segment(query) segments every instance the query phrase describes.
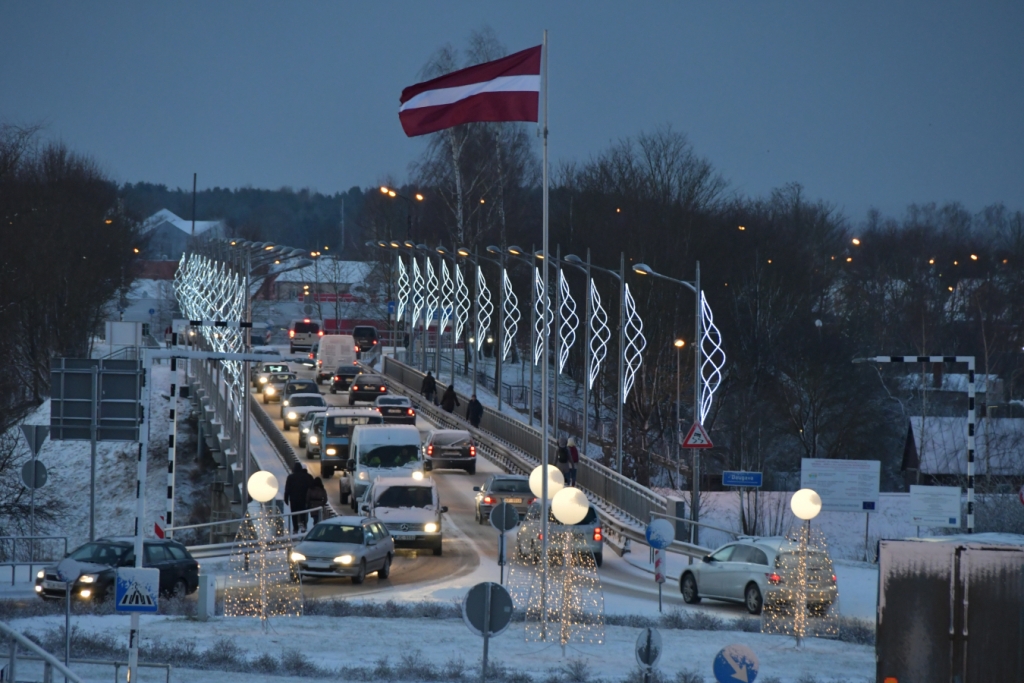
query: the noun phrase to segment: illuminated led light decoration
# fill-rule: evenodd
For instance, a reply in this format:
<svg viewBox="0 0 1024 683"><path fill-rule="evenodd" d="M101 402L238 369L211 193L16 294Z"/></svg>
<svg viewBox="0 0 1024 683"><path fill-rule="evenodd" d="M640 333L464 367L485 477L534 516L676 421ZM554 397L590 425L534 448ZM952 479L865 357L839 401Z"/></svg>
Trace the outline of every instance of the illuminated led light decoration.
<svg viewBox="0 0 1024 683"><path fill-rule="evenodd" d="M544 346L545 324L546 318L546 333L550 335L553 318L552 306L546 292L547 288L541 277L540 269L535 267L535 273L534 284L536 296L535 309L535 333L534 365L539 364Z"/></svg>
<svg viewBox="0 0 1024 683"><path fill-rule="evenodd" d="M560 293L560 315L559 336L560 340L558 364L558 373L563 371L571 349L576 339L576 330L579 324L576 302L572 297L568 283L564 275L564 271L560 269L558 274Z"/></svg>
<svg viewBox="0 0 1024 683"><path fill-rule="evenodd" d="M726 359L722 344L722 335L714 323L712 312L702 290L700 299L701 303L702 329L701 351L703 356L703 361L701 365L702 382L703 386L700 399L700 418L702 425L711 407L714 393L720 385L722 378L722 372Z"/></svg>
<svg viewBox="0 0 1024 683"><path fill-rule="evenodd" d="M486 283L481 267L477 264L477 331L476 348L478 353L482 347L489 328L493 311L493 305L491 299L491 295Z"/></svg>
<svg viewBox="0 0 1024 683"><path fill-rule="evenodd" d="M441 293L440 304L439 327L439 333L443 333L447 328L449 322L452 318L454 298L454 283L448 268L447 261L441 259L440 266L440 289Z"/></svg>
<svg viewBox="0 0 1024 683"><path fill-rule="evenodd" d="M824 534L806 523L801 523L790 530L780 548L774 571L768 578L773 590L771 597L764 600L760 630L764 633L794 636L799 643L805 637L835 638L838 634L840 609L835 580L835 571ZM825 596L836 598L830 603Z"/></svg>
<svg viewBox="0 0 1024 683"><path fill-rule="evenodd" d="M503 327L504 331L502 354L502 361L507 360L521 319L521 315L518 309L518 300L512 288L512 284L507 271L503 267L502 272L504 295L503 307L504 311Z"/></svg>
<svg viewBox="0 0 1024 683"><path fill-rule="evenodd" d="M397 285L396 319L402 320L408 302L410 291L410 284L408 274L400 254L397 257L398 264Z"/></svg>
<svg viewBox="0 0 1024 683"><path fill-rule="evenodd" d="M455 278L455 333L456 339L461 338L469 315L470 304L469 297L469 292L461 268L454 266Z"/></svg>
<svg viewBox="0 0 1024 683"><path fill-rule="evenodd" d="M592 278L589 283L589 288L591 315L589 323L591 331L590 348L590 366L588 370L588 388L592 390L599 373L601 365L607 356L607 346L611 338L611 331L608 325L608 315L602 305L600 295Z"/></svg>
<svg viewBox="0 0 1024 683"><path fill-rule="evenodd" d="M425 288L425 302L426 306L424 314L424 328L428 329L433 323L436 312L437 313L439 302L438 283L438 279L435 273L432 262L430 258L426 258L425 271L426 269Z"/></svg>
<svg viewBox="0 0 1024 683"><path fill-rule="evenodd" d="M224 617L259 617L265 632L269 627L269 617L302 616L302 599L299 583L292 580L290 563L287 554L291 545L290 538L283 533L289 523L286 518L282 527L280 518L272 518L262 509L254 515L246 514L235 537L235 548L232 552L224 595Z"/></svg>
<svg viewBox="0 0 1024 683"><path fill-rule="evenodd" d="M425 303L424 288L425 284L423 276L419 267L418 261L415 257L411 257L412 269L412 297L411 302L413 327L417 324L423 311Z"/></svg>
<svg viewBox="0 0 1024 683"><path fill-rule="evenodd" d="M624 404L634 384L635 377L642 364L642 353L646 346L646 340L643 334L643 323L636 309L635 302L629 288L628 283L624 286L625 298L625 348L623 349L625 370L623 381L623 402Z"/></svg>
<svg viewBox="0 0 1024 683"><path fill-rule="evenodd" d="M594 557L580 532L566 531L551 531L548 549L548 565L546 573L542 571L539 540L532 545L518 547L511 554L507 585L516 610L525 612L525 640L557 643L563 646L571 643L602 644L605 639L604 627L605 623L603 593ZM522 538L536 539L541 528L540 505L531 505L516 541L517 546Z"/></svg>

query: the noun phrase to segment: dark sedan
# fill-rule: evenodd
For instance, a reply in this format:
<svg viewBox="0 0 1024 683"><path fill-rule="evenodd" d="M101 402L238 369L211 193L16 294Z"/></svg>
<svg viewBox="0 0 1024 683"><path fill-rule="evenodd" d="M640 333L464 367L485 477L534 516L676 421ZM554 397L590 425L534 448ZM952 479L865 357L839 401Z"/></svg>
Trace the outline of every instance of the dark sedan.
<svg viewBox="0 0 1024 683"><path fill-rule="evenodd" d="M357 376L361 374L361 369L353 365L340 365L334 372L331 378L330 393L335 394L339 391L344 391L348 389Z"/></svg>
<svg viewBox="0 0 1024 683"><path fill-rule="evenodd" d="M416 412L410 399L402 396L388 395L378 397L375 401L375 407L382 417L385 423L396 424L410 424L415 425L416 421Z"/></svg>
<svg viewBox="0 0 1024 683"><path fill-rule="evenodd" d="M354 379L349 389L348 405L354 405L356 401L361 401L374 402L378 397L387 393L387 386L383 377L377 375L365 374L361 374Z"/></svg>
<svg viewBox="0 0 1024 683"><path fill-rule="evenodd" d="M529 477L521 475L500 474L489 477L483 486L474 487L475 497L475 518L478 523L483 524L489 520L491 510L500 503L506 503L512 505L517 511L521 519L525 518L529 506L534 503L536 499L529 487Z"/></svg>
<svg viewBox="0 0 1024 683"><path fill-rule="evenodd" d="M73 551L64 559L74 560L82 573L71 585L72 597L80 600L101 601L113 596L117 567L131 567L135 566L134 539L114 538L87 543ZM143 567L160 569L160 592L168 596L181 596L195 591L198 586L199 565L183 545L172 540L155 540L145 540L144 547ZM58 565L41 569L35 577L35 592L44 599L65 598L68 585L59 579Z"/></svg>
<svg viewBox="0 0 1024 683"><path fill-rule="evenodd" d="M477 452L476 445L470 433L465 430L453 430L441 429L429 431L423 443L423 451L426 461L432 463L433 469L449 468L463 469L470 474L475 473Z"/></svg>

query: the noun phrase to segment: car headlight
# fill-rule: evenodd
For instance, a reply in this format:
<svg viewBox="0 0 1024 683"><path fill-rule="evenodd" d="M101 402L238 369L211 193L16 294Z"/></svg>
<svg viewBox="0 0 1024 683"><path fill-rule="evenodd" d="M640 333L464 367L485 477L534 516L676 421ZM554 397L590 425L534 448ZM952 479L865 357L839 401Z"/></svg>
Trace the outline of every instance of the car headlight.
<svg viewBox="0 0 1024 683"><path fill-rule="evenodd" d="M45 571L43 570L39 570L36 575L37 579L44 579L45 577Z"/></svg>
<svg viewBox="0 0 1024 683"><path fill-rule="evenodd" d="M79 580L81 583L90 584L95 583L96 579L97 579L97 575L93 574L88 574L80 576Z"/></svg>
<svg viewBox="0 0 1024 683"><path fill-rule="evenodd" d="M306 557L302 554L296 551L292 551L289 557L292 562L298 562L305 561Z"/></svg>
<svg viewBox="0 0 1024 683"><path fill-rule="evenodd" d="M326 450L326 454L332 456L337 454L337 450L334 448L327 448Z"/></svg>
<svg viewBox="0 0 1024 683"><path fill-rule="evenodd" d="M310 435L312 436L309 436L309 443L314 444L318 443L318 437L314 435Z"/></svg>
<svg viewBox="0 0 1024 683"><path fill-rule="evenodd" d="M82 589L80 592L80 596L83 598L90 598L91 596L92 591L89 589Z"/></svg>
<svg viewBox="0 0 1024 683"><path fill-rule="evenodd" d="M35 591L38 592L42 592L43 589L41 585L36 585L35 587Z"/></svg>
<svg viewBox="0 0 1024 683"><path fill-rule="evenodd" d="M367 480L367 473L364 471L359 471L358 476L359 480Z"/></svg>
<svg viewBox="0 0 1024 683"><path fill-rule="evenodd" d="M307 426L306 428L302 428L302 433L307 434L309 433L309 429Z"/></svg>
<svg viewBox="0 0 1024 683"><path fill-rule="evenodd" d="M259 377L259 383L264 384L265 384L268 382L268 378L266 377Z"/></svg>
<svg viewBox="0 0 1024 683"><path fill-rule="evenodd" d="M354 561L354 557L350 554L346 554L334 558L335 562L345 565L350 565Z"/></svg>
<svg viewBox="0 0 1024 683"><path fill-rule="evenodd" d="M266 394L271 395L275 393L275 389L271 386L267 386L265 390Z"/></svg>
<svg viewBox="0 0 1024 683"><path fill-rule="evenodd" d="M414 480L422 480L424 476L423 472L418 470L411 473L413 474L411 475Z"/></svg>
<svg viewBox="0 0 1024 683"><path fill-rule="evenodd" d="M293 420L297 419L297 413L293 411L289 411L286 416L288 420Z"/></svg>
<svg viewBox="0 0 1024 683"><path fill-rule="evenodd" d="M424 531L428 533L434 533L438 531L438 524L433 522L424 524Z"/></svg>

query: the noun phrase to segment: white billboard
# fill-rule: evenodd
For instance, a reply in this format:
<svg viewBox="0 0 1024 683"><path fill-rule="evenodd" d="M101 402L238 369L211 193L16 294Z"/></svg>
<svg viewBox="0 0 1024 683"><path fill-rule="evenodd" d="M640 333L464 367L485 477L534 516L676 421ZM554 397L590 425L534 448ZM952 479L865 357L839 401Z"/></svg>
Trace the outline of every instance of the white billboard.
<svg viewBox="0 0 1024 683"><path fill-rule="evenodd" d="M917 526L954 528L959 528L961 524L961 499L962 495L960 487L910 485L910 507L911 523Z"/></svg>
<svg viewBox="0 0 1024 683"><path fill-rule="evenodd" d="M875 513L878 509L880 474L880 462L872 460L804 459L801 465L801 488L809 488L817 492L821 498L823 511Z"/></svg>

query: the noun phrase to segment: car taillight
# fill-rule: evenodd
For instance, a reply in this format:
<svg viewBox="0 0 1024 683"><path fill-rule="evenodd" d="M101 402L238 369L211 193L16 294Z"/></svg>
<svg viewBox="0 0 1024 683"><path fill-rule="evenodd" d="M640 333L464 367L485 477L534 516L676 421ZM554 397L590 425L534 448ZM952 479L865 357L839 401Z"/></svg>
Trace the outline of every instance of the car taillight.
<svg viewBox="0 0 1024 683"><path fill-rule="evenodd" d="M476 447L472 445L471 445L469 449L470 458L471 457L476 457Z"/></svg>
<svg viewBox="0 0 1024 683"><path fill-rule="evenodd" d="M311 351L308 355L309 358L312 359L314 358L314 355Z"/></svg>
<svg viewBox="0 0 1024 683"><path fill-rule="evenodd" d="M381 386L380 389L381 392L385 392L386 391L386 387L385 386Z"/></svg>
<svg viewBox="0 0 1024 683"><path fill-rule="evenodd" d="M373 340L372 343L373 345L377 345L378 343L378 341L377 340Z"/></svg>
<svg viewBox="0 0 1024 683"><path fill-rule="evenodd" d="M333 375L333 381L338 382L336 381L340 381L340 376L335 375L334 377Z"/></svg>
<svg viewBox="0 0 1024 683"><path fill-rule="evenodd" d="M544 541L543 540L543 533L539 533L538 536L538 540Z"/></svg>
<svg viewBox="0 0 1024 683"><path fill-rule="evenodd" d="M531 505L536 502L536 498L534 497L532 497L528 500L527 505Z"/></svg>
<svg viewBox="0 0 1024 683"><path fill-rule="evenodd" d="M357 391L359 390L359 387L355 385L351 386L352 390Z"/></svg>
<svg viewBox="0 0 1024 683"><path fill-rule="evenodd" d="M483 504L490 505L494 503L494 499L490 496L486 496L483 500Z"/></svg>
<svg viewBox="0 0 1024 683"><path fill-rule="evenodd" d="M778 585L782 583L782 578L779 574L772 572L774 573L766 573L765 575L769 584L774 585Z"/></svg>
<svg viewBox="0 0 1024 683"><path fill-rule="evenodd" d="M295 334L295 331L293 330L289 330L289 336L290 338L294 338Z"/></svg>
<svg viewBox="0 0 1024 683"><path fill-rule="evenodd" d="M359 346L358 345L354 347L354 351L358 353L360 350Z"/></svg>
<svg viewBox="0 0 1024 683"><path fill-rule="evenodd" d="M593 534L593 540L596 542L602 542L603 538L602 528L599 526L595 528Z"/></svg>
<svg viewBox="0 0 1024 683"><path fill-rule="evenodd" d="M415 416L415 412L412 408L408 408L410 409L407 409L407 415L411 416Z"/></svg>
<svg viewBox="0 0 1024 683"><path fill-rule="evenodd" d="M428 456L432 456L434 451L434 447L432 443L427 446L427 454Z"/></svg>

